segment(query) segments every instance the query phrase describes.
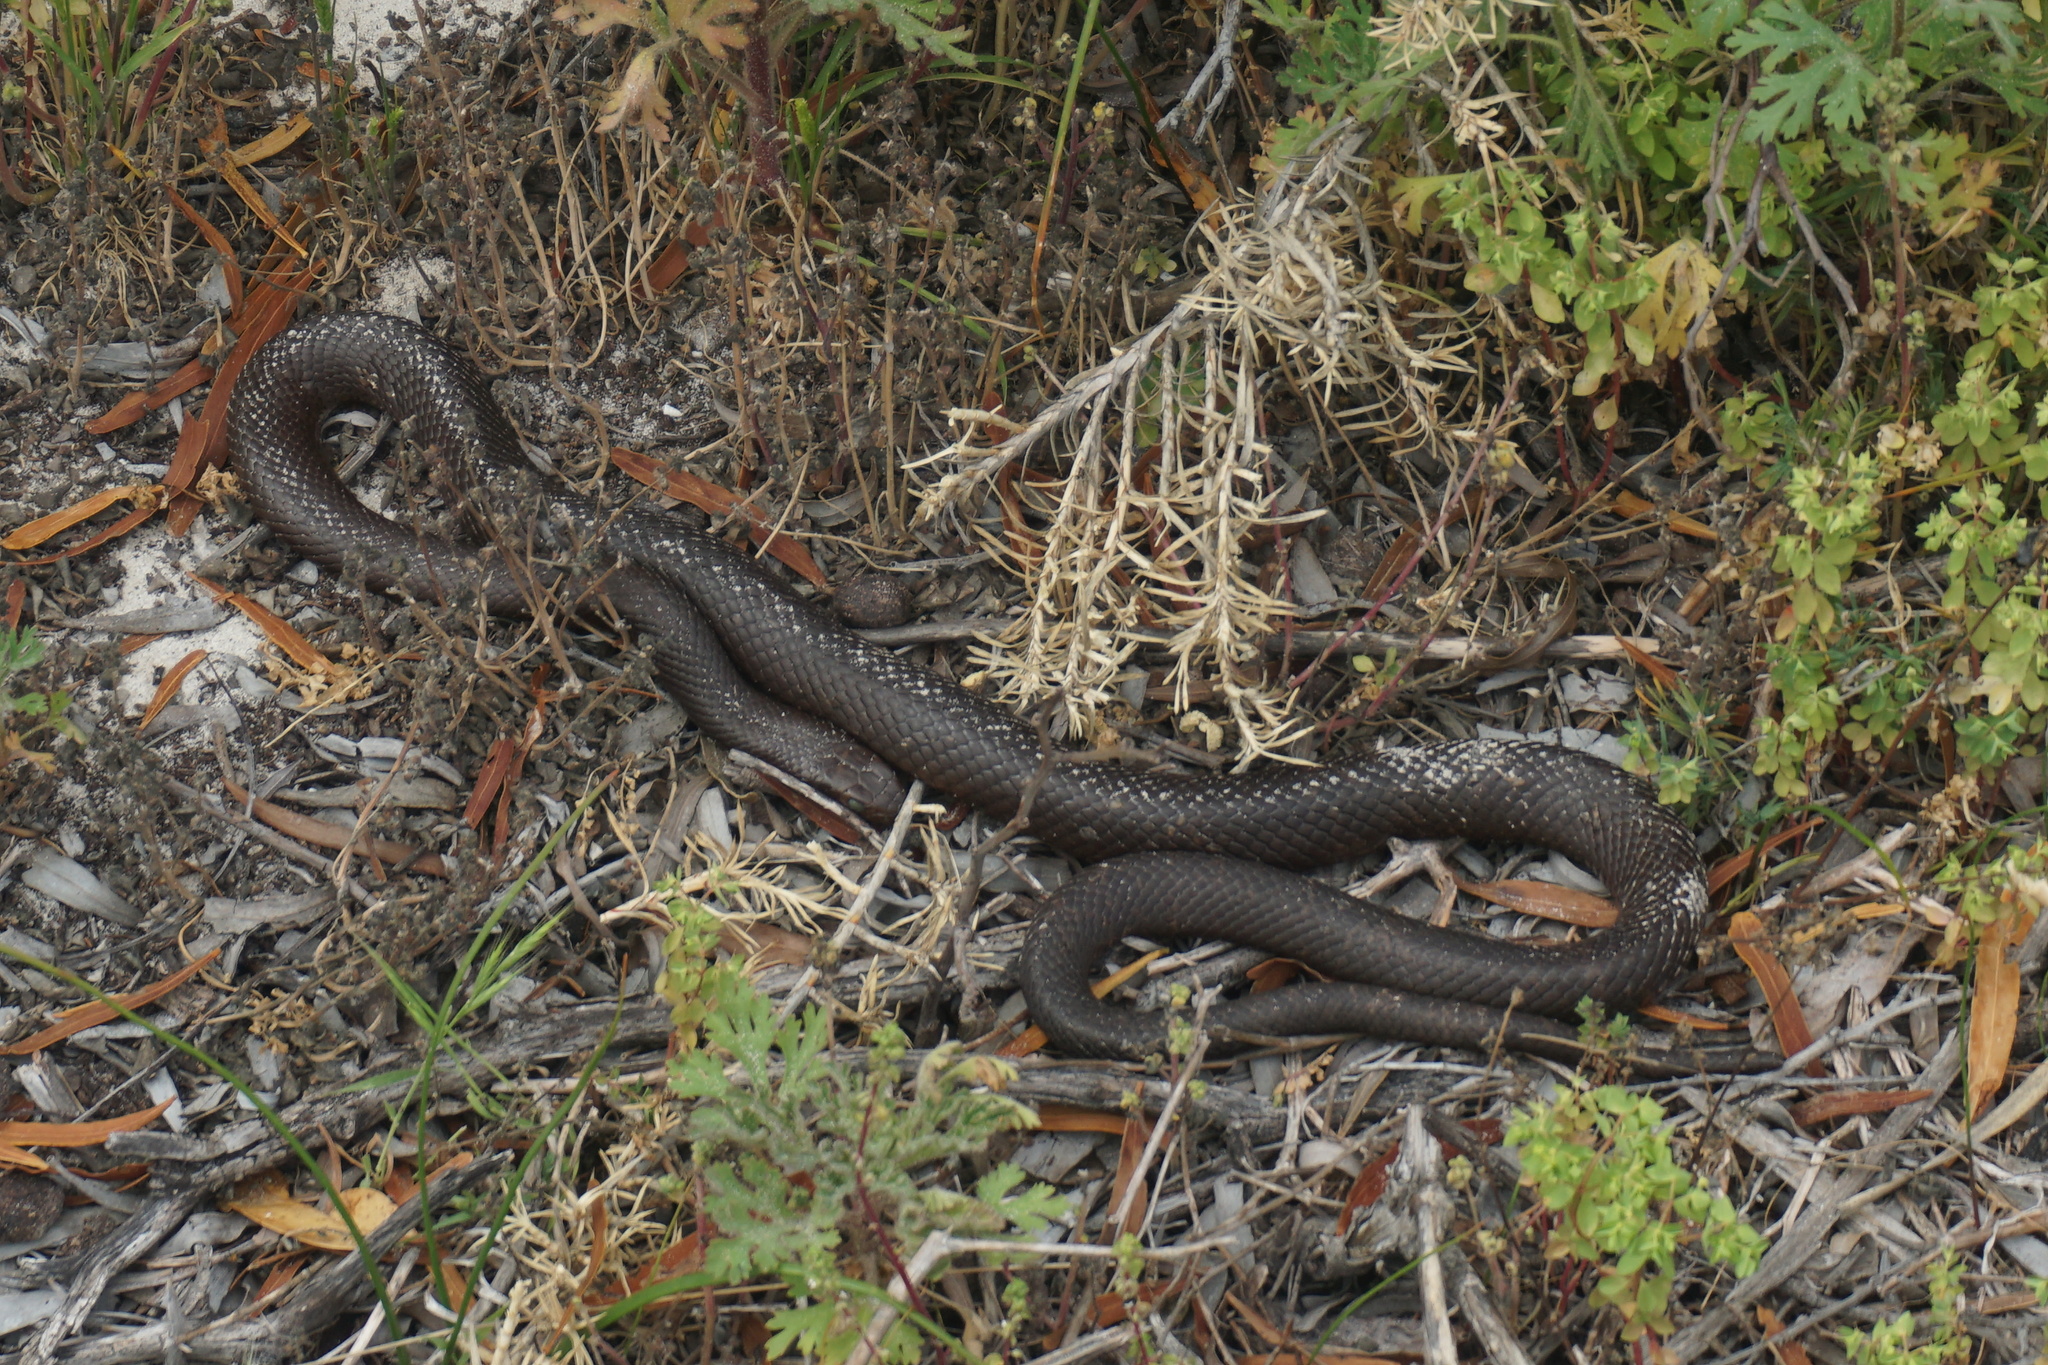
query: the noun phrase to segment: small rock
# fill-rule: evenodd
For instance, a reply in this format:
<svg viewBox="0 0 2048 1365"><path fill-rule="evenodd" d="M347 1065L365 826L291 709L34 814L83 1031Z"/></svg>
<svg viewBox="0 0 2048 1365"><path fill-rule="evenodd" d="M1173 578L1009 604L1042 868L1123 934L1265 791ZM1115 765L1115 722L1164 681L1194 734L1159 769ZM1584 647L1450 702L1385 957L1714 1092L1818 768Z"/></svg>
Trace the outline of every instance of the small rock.
<svg viewBox="0 0 2048 1365"><path fill-rule="evenodd" d="M58 1219L65 1205L62 1189L49 1179L31 1174L10 1171L0 1173L0 1244L32 1243L38 1241Z"/></svg>
<svg viewBox="0 0 2048 1365"><path fill-rule="evenodd" d="M1321 549L1321 565L1333 578L1348 581L1364 580L1373 569L1377 558L1373 544L1364 534L1354 528L1344 527L1330 534Z"/></svg>

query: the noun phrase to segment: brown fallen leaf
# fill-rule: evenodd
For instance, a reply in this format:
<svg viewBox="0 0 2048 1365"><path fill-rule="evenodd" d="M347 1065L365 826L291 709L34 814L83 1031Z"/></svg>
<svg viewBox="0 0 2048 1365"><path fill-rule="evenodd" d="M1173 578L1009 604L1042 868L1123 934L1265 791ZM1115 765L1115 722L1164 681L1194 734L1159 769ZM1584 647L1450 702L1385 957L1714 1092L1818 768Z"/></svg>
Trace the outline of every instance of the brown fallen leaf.
<svg viewBox="0 0 2048 1365"><path fill-rule="evenodd" d="M1304 971L1303 964L1292 959L1282 958L1270 958L1249 968L1244 974L1252 984L1252 994L1261 994L1282 988L1295 980Z"/></svg>
<svg viewBox="0 0 2048 1365"><path fill-rule="evenodd" d="M728 921L720 929L719 947L746 960L750 970L783 965L807 966L812 960L814 942L808 936L764 923L741 926Z"/></svg>
<svg viewBox="0 0 2048 1365"><path fill-rule="evenodd" d="M2002 917L1984 925L1977 949L1968 1039L1969 1116L1974 1119L1983 1113L2004 1083L2017 1027L2020 984L2019 965L2010 959L2009 951L2030 929L2034 917L2030 913L2017 920Z"/></svg>
<svg viewBox="0 0 2048 1365"><path fill-rule="evenodd" d="M1148 1205L1149 1190L1140 1176L1140 1163L1152 1133L1152 1120L1135 1111L1125 1117L1117 1165L1106 1209L1112 1212L1124 1204L1129 1191L1128 1208L1117 1235L1133 1234L1143 1225Z"/></svg>
<svg viewBox="0 0 2048 1365"><path fill-rule="evenodd" d="M200 414L186 419L164 485L175 494L166 523L172 534L182 536L198 513L201 501L189 492L203 471L223 464L226 456L226 415L240 371L257 350L292 321L299 301L323 264L318 261L291 277L279 280L259 279L247 293L236 318L237 339L220 363Z"/></svg>
<svg viewBox="0 0 2048 1365"><path fill-rule="evenodd" d="M110 1134L138 1130L153 1123L173 1102L167 1099L147 1109L106 1119L74 1123L0 1122L0 1145L20 1147L54 1147L79 1148L101 1145Z"/></svg>
<svg viewBox="0 0 2048 1365"><path fill-rule="evenodd" d="M1346 1236L1355 1217L1360 1210L1370 1208L1385 1191L1388 1181L1388 1171L1401 1152L1401 1143L1396 1141L1363 1168L1348 1190L1341 1207L1336 1226L1337 1236Z"/></svg>
<svg viewBox="0 0 2048 1365"><path fill-rule="evenodd" d="M262 194L239 169L269 153L245 159L247 148L239 151L230 147L230 134L222 114L217 109L215 127L211 136L201 133L197 139L198 148L206 158L206 166L225 181L256 217L299 257L307 256L307 251L292 235L285 223L280 221ZM269 141L291 130L289 125L266 136L262 141Z"/></svg>
<svg viewBox="0 0 2048 1365"><path fill-rule="evenodd" d="M604 1306L637 1292L648 1284L663 1279L692 1273L703 1268L705 1244L700 1228L692 1227L651 1262L626 1277L622 1286L616 1290L596 1289L585 1295L585 1302L594 1307Z"/></svg>
<svg viewBox="0 0 2048 1365"><path fill-rule="evenodd" d="M461 816L471 829L478 829L495 799L514 770L514 762L521 753L517 740L502 736L493 742L486 759L473 784L472 792Z"/></svg>
<svg viewBox="0 0 2048 1365"><path fill-rule="evenodd" d="M1021 475L1021 464L1012 462L999 471L995 483L1003 528L1009 539L1012 553L1020 564L1028 567L1035 566L1042 561L1045 549L1043 540L1029 525L1018 486Z"/></svg>
<svg viewBox="0 0 2048 1365"><path fill-rule="evenodd" d="M791 537L774 531L772 522L764 512L728 490L687 471L668 469L646 456L624 448L614 447L611 452L612 462L635 481L693 505L711 515L727 515L738 509L747 520L750 536L771 555L820 589L827 589L830 583L807 549Z"/></svg>
<svg viewBox="0 0 2048 1365"><path fill-rule="evenodd" d="M1619 911L1611 901L1575 889L1537 880L1511 879L1485 883L1470 883L1461 879L1457 883L1460 889L1496 905L1521 913L1583 927L1599 928L1610 927L1615 921Z"/></svg>
<svg viewBox="0 0 2048 1365"><path fill-rule="evenodd" d="M1796 1341L1787 1341L1771 1346L1771 1351L1778 1365L1811 1365L1811 1359L1805 1348ZM1759 1306L1757 1310L1758 1325L1767 1337L1785 1331L1785 1325L1775 1312L1764 1306Z"/></svg>
<svg viewBox="0 0 2048 1365"><path fill-rule="evenodd" d="M1615 640L1628 658L1637 666L1645 670L1660 685L1667 688L1676 686L1680 677L1674 669L1640 649L1623 636L1614 636Z"/></svg>
<svg viewBox="0 0 2048 1365"><path fill-rule="evenodd" d="M209 651L195 648L168 669L136 725L137 732L146 730L168 704L175 699L185 679L196 666L208 656Z"/></svg>
<svg viewBox="0 0 2048 1365"><path fill-rule="evenodd" d="M213 378L213 369L206 361L196 358L189 361L171 376L150 389L132 391L121 398L106 412L86 423L85 429L89 434L104 435L132 424L148 412L159 409L178 397Z"/></svg>
<svg viewBox="0 0 2048 1365"><path fill-rule="evenodd" d="M317 66L309 61L300 63L297 68L297 73L309 81L327 84L340 91L346 91L349 84L347 77L325 66Z"/></svg>
<svg viewBox="0 0 2048 1365"><path fill-rule="evenodd" d="M223 1207L247 1217L266 1229L321 1251L352 1252L357 1244L339 1214L318 1208L294 1198L286 1181L273 1172L246 1183ZM341 1200L361 1233L365 1236L393 1214L397 1207L383 1191L373 1186L359 1186L341 1191Z"/></svg>
<svg viewBox="0 0 2048 1365"><path fill-rule="evenodd" d="M401 1204L419 1193L421 1184L410 1170L394 1165L380 1187L394 1204ZM469 1165L476 1158L469 1152L459 1152L427 1173L426 1182L431 1183L443 1174Z"/></svg>
<svg viewBox="0 0 2048 1365"><path fill-rule="evenodd" d="M1757 856L1757 849L1753 846L1719 860L1709 872L1707 881L1709 896L1716 895L1732 881L1752 866Z"/></svg>
<svg viewBox="0 0 2048 1365"><path fill-rule="evenodd" d="M1792 1106L1787 1110L1802 1127L1810 1127L1844 1117L1883 1112L1928 1098L1932 1092L1924 1089L1912 1090L1845 1090L1830 1092Z"/></svg>
<svg viewBox="0 0 2048 1365"><path fill-rule="evenodd" d="M857 846L863 842L863 834L839 814L784 780L777 770L764 763L748 764L748 771L776 794L797 808L799 812L835 839Z"/></svg>
<svg viewBox="0 0 2048 1365"><path fill-rule="evenodd" d="M221 158L224 163L238 167L245 167L275 155L288 148L312 129L311 119L301 112L279 126L238 148L226 151ZM182 173L187 178L207 174L208 166L196 165Z"/></svg>
<svg viewBox="0 0 2048 1365"><path fill-rule="evenodd" d="M352 847L384 865L441 877L450 876L446 863L438 854L421 852L412 846L374 836L359 837L348 827L304 815L267 801L257 799L251 808L256 817L280 832L317 847L339 850ZM231 781L224 781L224 785L236 806L249 806L247 792Z"/></svg>
<svg viewBox="0 0 2048 1365"><path fill-rule="evenodd" d="M1849 908L1849 914L1860 920L1866 920L1894 916L1906 913L1908 907L1898 902L1865 902Z"/></svg>
<svg viewBox="0 0 2048 1365"><path fill-rule="evenodd" d="M1124 1131L1127 1116L1123 1113L1053 1102L1037 1105L1038 1130L1052 1132L1089 1132L1105 1134L1120 1134Z"/></svg>
<svg viewBox="0 0 2048 1365"><path fill-rule="evenodd" d="M1165 949L1155 949L1141 956L1109 976L1091 985L1091 993L1100 1000L1145 970L1153 962L1165 955ZM1049 1038L1034 1024L1016 1039L997 1050L997 1056L1018 1057L1030 1055L1048 1044Z"/></svg>
<svg viewBox="0 0 2048 1365"><path fill-rule="evenodd" d="M1788 975L1769 945L1767 932L1757 916L1746 910L1731 916L1729 924L1729 940L1736 953L1756 977L1762 989L1781 1049L1788 1057L1811 1045L1813 1039ZM1822 1075L1820 1059L1816 1058L1806 1068L1808 1075Z"/></svg>
<svg viewBox="0 0 2048 1365"><path fill-rule="evenodd" d="M223 604L240 611L262 630L267 639L295 665L304 671L322 678L337 681L346 679L354 672L346 666L328 658L316 648L295 627L246 595L228 590L195 575L193 579Z"/></svg>
<svg viewBox="0 0 2048 1365"><path fill-rule="evenodd" d="M244 314L245 300L242 274L233 248L223 233L173 188L167 186L166 191L172 204L187 221L191 223L215 252L220 263L229 298L231 319L239 318ZM206 348L209 352L218 348L211 343L220 340L217 332Z"/></svg>
<svg viewBox="0 0 2048 1365"><path fill-rule="evenodd" d="M1658 1004L1640 1006L1637 1012L1647 1018L1673 1025L1686 1025L1698 1030L1721 1031L1729 1030L1734 1026L1727 1022Z"/></svg>
<svg viewBox="0 0 2048 1365"><path fill-rule="evenodd" d="M672 238L644 270L641 297L653 297L665 292L687 271L691 254L689 246L680 237Z"/></svg>
<svg viewBox="0 0 2048 1365"><path fill-rule="evenodd" d="M49 1171L49 1164L41 1158L19 1147L8 1144L0 1144L0 1168L18 1169L36 1172Z"/></svg>
<svg viewBox="0 0 2048 1365"><path fill-rule="evenodd" d="M1401 1143L1397 1139L1389 1148L1365 1167L1354 1180L1341 1207L1337 1223L1338 1236L1346 1235L1358 1210L1370 1207L1384 1192L1387 1182L1387 1171L1401 1151ZM1483 1144L1496 1147L1504 1141L1505 1127L1499 1119L1471 1119L1461 1121L1460 1126ZM1461 1155L1453 1143L1437 1138L1445 1158Z"/></svg>
<svg viewBox="0 0 2048 1365"><path fill-rule="evenodd" d="M0 1049L0 1055L25 1055L45 1049L79 1032L120 1017L118 1010L107 1003L94 1001L64 1011L53 1025L35 1034ZM112 998L132 1013L174 991L219 957L220 950L216 948L204 956L185 965L149 987Z"/></svg>
<svg viewBox="0 0 2048 1365"><path fill-rule="evenodd" d="M1141 973L1155 961L1166 955L1165 949L1155 949L1142 955L1114 973L1091 986L1091 992L1098 999L1106 998L1109 994Z"/></svg>
<svg viewBox="0 0 2048 1365"><path fill-rule="evenodd" d="M137 484L104 488L68 506L19 526L0 540L0 548L19 550L32 548L124 501L144 505L139 509L154 512L161 504L162 486L155 484Z"/></svg>
<svg viewBox="0 0 2048 1365"><path fill-rule="evenodd" d="M1681 513L1670 513L1665 516L1664 523L1671 530L1696 538L1718 543L1719 537L1713 530L1696 519ZM1627 490L1617 490L1613 504L1616 514L1629 518L1656 512L1655 504Z"/></svg>
<svg viewBox="0 0 2048 1365"><path fill-rule="evenodd" d="M1018 1058L1030 1056L1041 1050L1049 1044L1050 1039L1039 1026L1033 1025L1028 1027L1020 1034L996 1049L996 1055L1007 1058Z"/></svg>

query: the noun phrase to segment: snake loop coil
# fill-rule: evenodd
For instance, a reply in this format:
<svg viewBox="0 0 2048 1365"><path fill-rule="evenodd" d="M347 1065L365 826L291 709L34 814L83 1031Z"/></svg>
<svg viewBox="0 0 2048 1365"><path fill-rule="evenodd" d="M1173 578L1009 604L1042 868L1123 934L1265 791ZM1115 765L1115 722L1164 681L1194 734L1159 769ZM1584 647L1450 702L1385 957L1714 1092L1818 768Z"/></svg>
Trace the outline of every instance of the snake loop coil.
<svg viewBox="0 0 2048 1365"><path fill-rule="evenodd" d="M1215 1030L1267 1037L1354 1032L1482 1049L1495 1044L1575 1056L1573 1011L1585 997L1615 1007L1639 1004L1691 964L1708 906L1695 840L1636 780L1595 757L1531 743L1478 740L1356 754L1321 768L1191 776L1094 764L1056 765L1032 805L1030 833L1091 866L1040 909L1022 957L1021 980L1035 1020L1061 1050L1093 1056L1141 1056L1163 1048L1165 1020L1096 1001L1086 984L1108 948L1126 935L1227 938L1294 959L1331 978L1220 1004L1207 1017ZM393 317L342 313L302 321L263 346L240 378L231 414L232 457L257 512L296 552L328 566L355 565L372 585L443 601L480 599L494 611L525 612L533 559L576 565L552 591L599 592L635 628L663 686L715 740L750 751L884 819L902 797L902 772L1005 820L1040 765L1037 735L1022 719L847 631L717 538L643 503L606 507L529 464L476 366L422 329ZM1453 837L1538 843L1563 851L1602 878L1621 908L1616 925L1570 945L1531 945L1418 923L1288 872L1362 856L1390 838ZM319 423L340 405L369 405L413 424L417 438L438 449L446 492L488 534L476 544L433 537L368 511L337 481L317 443Z"/></svg>

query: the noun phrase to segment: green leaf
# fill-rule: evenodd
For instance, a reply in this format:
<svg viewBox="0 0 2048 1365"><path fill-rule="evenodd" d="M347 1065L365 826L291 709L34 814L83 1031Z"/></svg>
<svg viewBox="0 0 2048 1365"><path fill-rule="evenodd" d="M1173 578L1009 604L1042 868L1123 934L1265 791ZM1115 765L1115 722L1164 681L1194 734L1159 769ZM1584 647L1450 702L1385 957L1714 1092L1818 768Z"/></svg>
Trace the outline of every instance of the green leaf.
<svg viewBox="0 0 2048 1365"><path fill-rule="evenodd" d="M1839 132L1861 127L1875 98L1879 74L1860 50L1835 29L1791 0L1764 0L1744 27L1728 35L1727 49L1737 57L1760 53L1764 75L1755 88L1755 104L1742 135L1760 142L1783 141L1804 134L1812 125L1817 105L1826 126Z"/></svg>
<svg viewBox="0 0 2048 1365"><path fill-rule="evenodd" d="M976 66L979 59L962 45L974 35L971 26L942 27L955 18L953 0L803 0L814 14L853 18L869 13L906 48L918 48L962 66Z"/></svg>
<svg viewBox="0 0 2048 1365"><path fill-rule="evenodd" d="M117 79L125 82L164 53L168 48L179 40L206 15L199 11L191 18L182 22L160 26L145 43L123 62L118 71Z"/></svg>

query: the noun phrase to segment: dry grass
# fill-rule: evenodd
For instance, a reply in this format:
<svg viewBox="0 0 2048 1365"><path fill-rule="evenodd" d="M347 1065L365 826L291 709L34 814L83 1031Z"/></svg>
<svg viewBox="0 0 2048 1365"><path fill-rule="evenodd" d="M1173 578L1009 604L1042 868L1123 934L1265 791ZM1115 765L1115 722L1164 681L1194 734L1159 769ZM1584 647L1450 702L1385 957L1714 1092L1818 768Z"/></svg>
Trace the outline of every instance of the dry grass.
<svg viewBox="0 0 2048 1365"><path fill-rule="evenodd" d="M1341 125L1254 202L1221 206L1201 224L1202 276L1160 323L1125 343L1115 358L1075 378L1055 402L995 443L984 441L992 414L955 409L960 438L912 467L938 473L922 490L919 520L952 519L1024 580L1024 608L1016 625L975 656L982 674L1002 700L1021 704L1058 691L1074 732L1095 732L1140 646L1165 640L1177 711L1187 712L1191 682L1214 678L1238 764L1279 756L1305 731L1294 693L1261 668L1261 643L1297 611L1277 585L1260 586L1256 551L1275 541L1277 529L1321 514L1285 507L1300 498L1299 474L1280 463L1259 415L1277 388L1297 398L1323 452L1367 441L1396 456L1422 451L1461 465L1474 440L1469 381L1477 328L1440 307L1397 296L1379 275L1376 233L1386 229L1357 127ZM1009 473L1036 455L1045 473Z"/></svg>

